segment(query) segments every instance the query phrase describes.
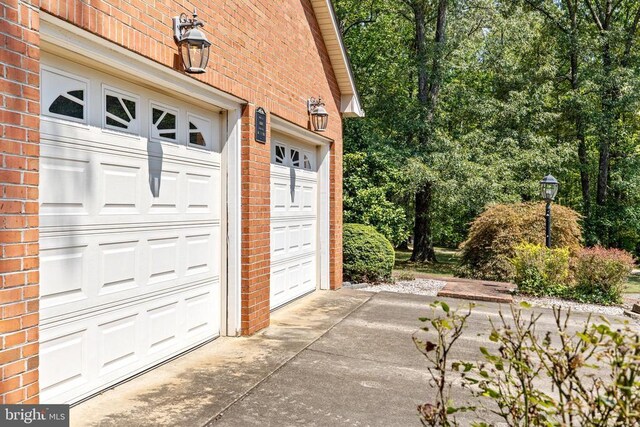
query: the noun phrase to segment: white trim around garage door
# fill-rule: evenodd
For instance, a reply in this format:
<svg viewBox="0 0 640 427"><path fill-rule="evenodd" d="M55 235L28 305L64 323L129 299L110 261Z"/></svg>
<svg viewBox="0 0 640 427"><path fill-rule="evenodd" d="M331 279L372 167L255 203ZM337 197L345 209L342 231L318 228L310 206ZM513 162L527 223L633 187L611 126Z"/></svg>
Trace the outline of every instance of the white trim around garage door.
<svg viewBox="0 0 640 427"><path fill-rule="evenodd" d="M45 51L102 71L154 90L162 88L165 92L206 109L223 110L226 117L226 136L222 150L222 177L223 201L226 200L227 209L222 210L222 229L228 231L221 236L222 255L221 278L222 289L221 335L235 336L240 334L241 296L240 292L241 274L240 252L241 248L241 204L240 189L241 169L240 130L241 108L245 101L233 96L135 53L46 13L40 12L41 49Z"/></svg>
<svg viewBox="0 0 640 427"><path fill-rule="evenodd" d="M327 290L330 289L329 273L330 239L330 200L329 196L330 192L330 148L333 141L330 139L318 134L302 128L272 114L271 119L271 131L280 133L303 142L314 145L318 147L318 244L318 279L319 289Z"/></svg>

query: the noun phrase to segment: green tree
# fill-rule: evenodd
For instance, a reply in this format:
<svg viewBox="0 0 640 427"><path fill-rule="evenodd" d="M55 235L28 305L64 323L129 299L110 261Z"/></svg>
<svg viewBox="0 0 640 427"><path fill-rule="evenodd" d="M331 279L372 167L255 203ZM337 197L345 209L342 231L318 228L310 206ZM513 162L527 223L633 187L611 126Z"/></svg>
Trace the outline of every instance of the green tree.
<svg viewBox="0 0 640 427"><path fill-rule="evenodd" d="M374 225L396 243L411 229L415 237L414 260L429 260L433 244L457 245L464 239L470 222L489 204L537 200L539 178L551 172L562 182L558 201L583 213L586 242L640 251L640 100L640 58L637 47L640 3L630 0L336 0L336 6L367 118L345 121L345 152L361 156L345 160L345 215L345 218ZM392 179L361 181L361 187L355 188L349 176L370 178L374 168ZM363 209L374 204L380 209Z"/></svg>

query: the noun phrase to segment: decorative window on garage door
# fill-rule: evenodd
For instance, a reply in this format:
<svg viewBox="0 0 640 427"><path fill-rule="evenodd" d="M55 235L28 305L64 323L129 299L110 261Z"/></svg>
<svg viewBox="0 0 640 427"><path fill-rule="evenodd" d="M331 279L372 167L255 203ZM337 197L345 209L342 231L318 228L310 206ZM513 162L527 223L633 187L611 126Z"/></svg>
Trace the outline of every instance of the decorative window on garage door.
<svg viewBox="0 0 640 427"><path fill-rule="evenodd" d="M275 144L274 161L277 164L285 164L286 160L286 147L282 145L278 144Z"/></svg>
<svg viewBox="0 0 640 427"><path fill-rule="evenodd" d="M311 157L309 153L304 153L303 156L304 161L303 162L303 168L307 170L313 170L313 167L311 161Z"/></svg>
<svg viewBox="0 0 640 427"><path fill-rule="evenodd" d="M177 110L167 107L152 103L151 114L152 119L151 132L151 137L162 140L173 142L177 142L177 128L178 130L177 117L178 113Z"/></svg>
<svg viewBox="0 0 640 427"><path fill-rule="evenodd" d="M137 97L129 95L110 89L104 89L104 124L105 128L115 130L135 133L139 132L138 107L139 102Z"/></svg>
<svg viewBox="0 0 640 427"><path fill-rule="evenodd" d="M300 167L300 153L299 151L295 149L291 149L290 151L291 159L291 166L296 167Z"/></svg>
<svg viewBox="0 0 640 427"><path fill-rule="evenodd" d="M188 114L189 130L189 145L202 148L211 149L212 147L212 137L211 127L212 129L211 121L201 117L192 114Z"/></svg>
<svg viewBox="0 0 640 427"><path fill-rule="evenodd" d="M86 117L88 81L77 76L47 67L42 67L42 87L47 89L42 91L42 109L43 115L82 123L86 123Z"/></svg>

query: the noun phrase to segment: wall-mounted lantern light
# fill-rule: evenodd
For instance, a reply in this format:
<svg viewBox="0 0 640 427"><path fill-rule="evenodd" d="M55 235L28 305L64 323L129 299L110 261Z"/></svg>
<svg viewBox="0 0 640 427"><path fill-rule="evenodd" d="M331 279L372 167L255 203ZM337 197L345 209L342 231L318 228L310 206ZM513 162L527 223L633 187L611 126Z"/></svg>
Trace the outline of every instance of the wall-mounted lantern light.
<svg viewBox="0 0 640 427"><path fill-rule="evenodd" d="M324 106L325 105L322 98L311 98L307 101L308 111L311 118L311 122L315 131L320 132L325 132L328 122L328 117L329 115Z"/></svg>
<svg viewBox="0 0 640 427"><path fill-rule="evenodd" d="M187 18L187 14L183 13L179 16L173 18L174 38L178 46L180 56L184 65L186 72L191 73L204 73L206 68L209 57L209 48L211 44L203 33L198 27L202 27L204 23L198 20L196 11L194 8L193 18Z"/></svg>

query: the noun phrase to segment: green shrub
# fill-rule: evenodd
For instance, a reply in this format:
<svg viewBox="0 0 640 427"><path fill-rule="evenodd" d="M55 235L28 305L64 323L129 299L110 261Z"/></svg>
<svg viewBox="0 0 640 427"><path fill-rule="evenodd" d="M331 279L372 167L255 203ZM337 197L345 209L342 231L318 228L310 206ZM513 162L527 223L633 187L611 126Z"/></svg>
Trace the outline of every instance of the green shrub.
<svg viewBox="0 0 640 427"><path fill-rule="evenodd" d="M395 253L392 245L385 237L376 231L373 227L360 224L344 224L343 231L343 270L344 280L359 282L376 282L390 279L392 270L395 260Z"/></svg>
<svg viewBox="0 0 640 427"><path fill-rule="evenodd" d="M578 253L575 263L576 286L573 291L573 297L582 302L609 304L621 302L626 280L634 265L633 257L628 252L617 249L607 249L597 246L592 248L584 248Z"/></svg>
<svg viewBox="0 0 640 427"><path fill-rule="evenodd" d="M538 296L565 296L570 279L570 251L565 248L557 248L549 249L541 245L523 243L515 248L516 254L512 261L515 271L514 282L518 287L518 292L529 295Z"/></svg>
<svg viewBox="0 0 640 427"><path fill-rule="evenodd" d="M545 203L521 203L519 204L503 204L490 206L472 222L467 240L461 244L461 274L467 277L489 280L513 281L515 271L511 261L515 255L516 247L523 242L543 245L545 237ZM575 254L580 250L581 238L581 229L578 223L580 216L574 210L555 204L552 207L552 243L554 247L567 248L571 254Z"/></svg>
<svg viewBox="0 0 640 427"><path fill-rule="evenodd" d="M345 223L359 223L373 226L395 245L400 245L410 235L405 205L402 201L402 196L405 191L407 178L398 162L386 152L373 151L369 152L358 151L345 154L343 158L344 174L343 186L344 192L343 206Z"/></svg>

